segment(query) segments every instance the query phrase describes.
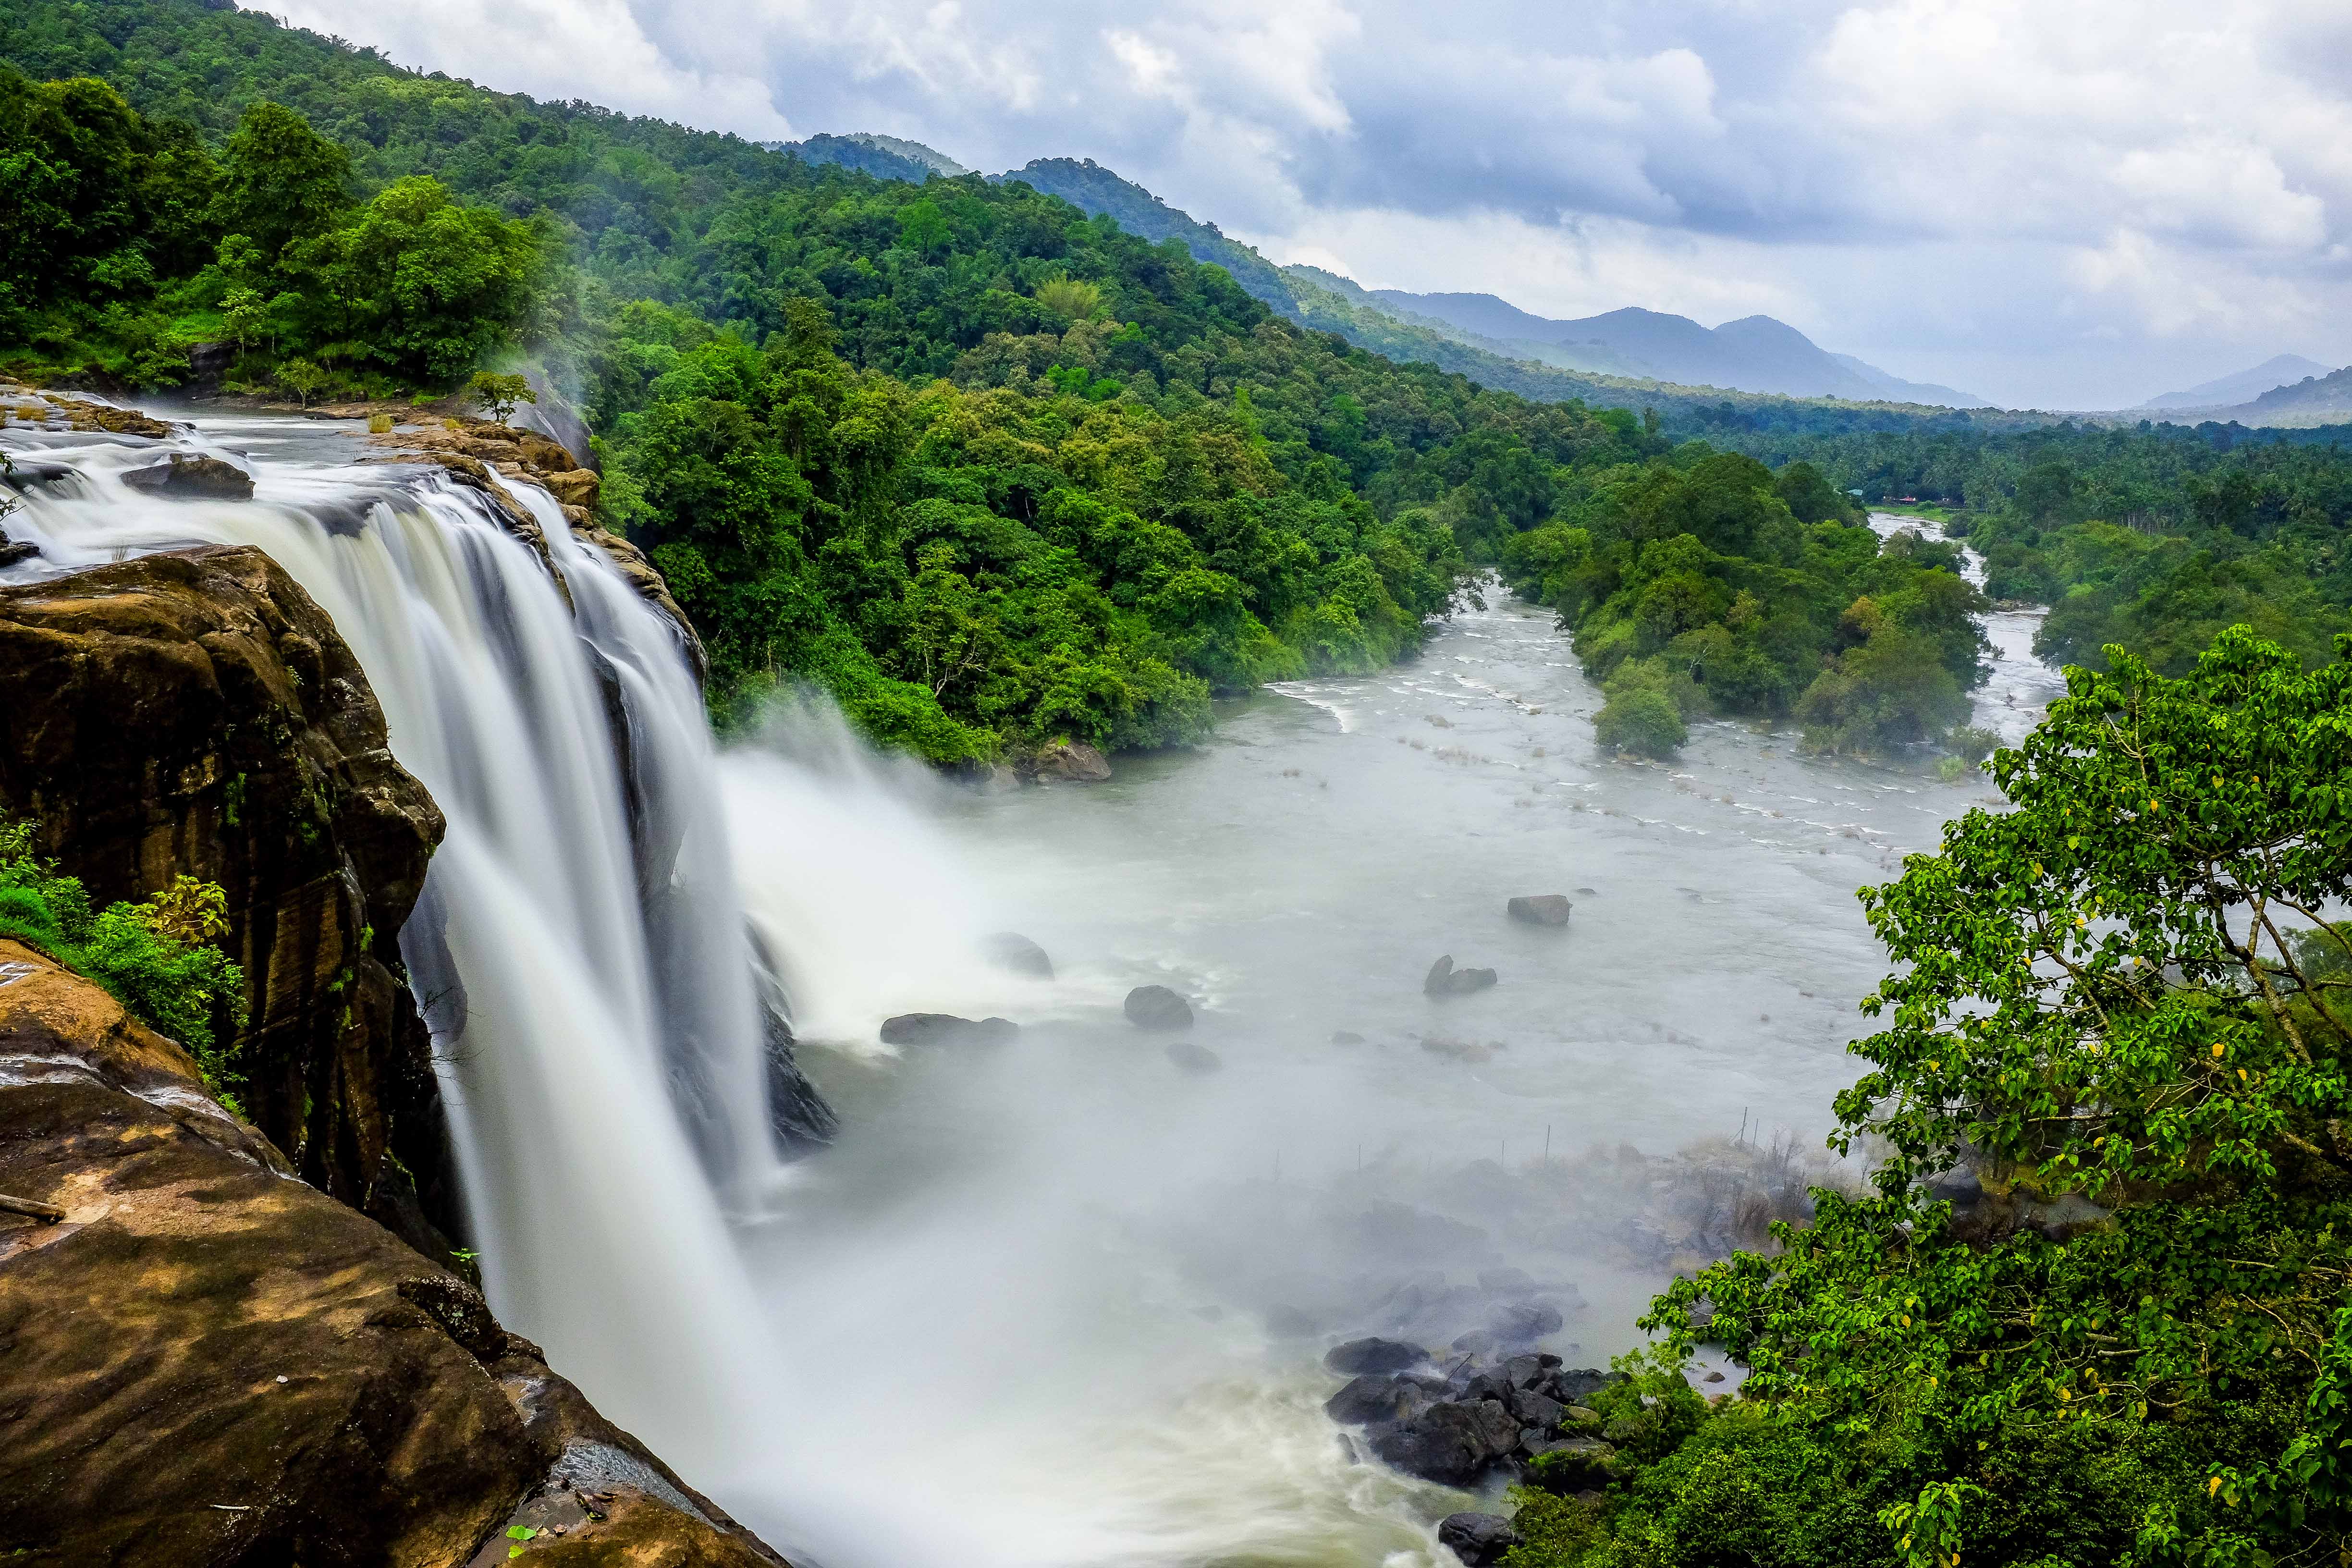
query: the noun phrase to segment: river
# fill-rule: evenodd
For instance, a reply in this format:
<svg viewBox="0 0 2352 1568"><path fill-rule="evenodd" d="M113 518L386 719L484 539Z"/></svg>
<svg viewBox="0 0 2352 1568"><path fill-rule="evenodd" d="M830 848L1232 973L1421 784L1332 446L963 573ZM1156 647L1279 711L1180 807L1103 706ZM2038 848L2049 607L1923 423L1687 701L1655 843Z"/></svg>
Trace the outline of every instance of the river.
<svg viewBox="0 0 2352 1568"><path fill-rule="evenodd" d="M1338 1383L1318 1363L1334 1339L1378 1331L1442 1344L1502 1310L1558 1311L1551 1349L1591 1366L1638 1342L1633 1321L1662 1281L1722 1247L1742 1194L1840 1176L1819 1151L1864 995L1884 970L1853 896L1993 792L1984 777L1805 756L1791 732L1703 721L1671 766L1601 758L1591 742L1599 700L1550 616L1492 587L1463 603L1414 661L1376 676L1293 682L1225 707L1213 742L1120 763L1108 784L980 794L864 749L821 704L791 710L713 758L667 632L536 497L576 608L479 504L430 475L350 468L353 430L287 420L205 419L195 441L253 464L254 501L186 503L134 496L121 476L152 448L47 428L10 437L75 473L35 486L11 523L44 549L8 580L196 540L264 543L333 612L385 702L394 752L429 782L452 820L432 881L469 1005L443 1059L493 1305L591 1396L806 1568L1237 1568L1274 1564L1438 1568L1434 1521L1470 1499L1356 1459L1320 1408ZM779 1169L739 1138L708 1183L662 1087L686 1063L713 1087L701 1132L757 1114L741 926L748 914L787 970L803 1061L843 1114L834 1149ZM633 735L661 762L660 814L683 837L661 897L635 896L598 667L620 669ZM2032 616L1998 615L1979 722L2017 737L2055 683L2030 657ZM884 1018L915 1010L1013 1019L1012 1042L898 1050L878 1042ZM1179 1047L1125 1021L1121 998L1145 982L1181 991L1199 1015ZM1010 975L980 957L981 938L1010 928L1044 945L1055 977ZM1500 974L1476 994L1430 999L1422 980L1441 953ZM1506 900L1556 892L1575 903L1563 930L1513 924Z"/></svg>
<svg viewBox="0 0 2352 1568"><path fill-rule="evenodd" d="M1567 1310L1555 1347L1591 1365L1637 1342L1632 1319L1680 1258L1644 1246L1616 1152L1822 1143L1864 995L1885 972L1854 897L1968 806L1999 803L1984 777L1805 756L1792 732L1702 721L1671 766L1601 758L1591 738L1599 701L1550 616L1489 587L1406 666L1372 677L1295 682L1225 708L1215 740L1192 751L1121 760L1111 782L982 796L863 756L823 721L805 717L723 760L750 906L798 954L805 1058L849 1126L753 1248L763 1296L795 1357L797 1428L772 1477L798 1538L832 1568L901 1563L1452 1564L1430 1528L1464 1496L1352 1461L1319 1406L1336 1384L1316 1361L1333 1336L1396 1326L1399 1287L1444 1301L1416 1326L1429 1337L1475 1325L1480 1274L1516 1267ZM2060 687L2030 655L2035 612L1992 617L1993 675L1978 695L1979 722L2015 739ZM1117 1012L1128 987L1156 981L1193 997L1217 1071L1186 1072ZM1003 1049L889 1052L875 1042L885 1016L915 1009L1013 1017L1024 1032ZM964 958L974 933L1019 929L1051 952L1055 982L1011 978ZM1431 1001L1421 982L1439 953L1500 972L1491 991ZM1558 891L1576 903L1565 931L1512 924L1507 898Z"/></svg>

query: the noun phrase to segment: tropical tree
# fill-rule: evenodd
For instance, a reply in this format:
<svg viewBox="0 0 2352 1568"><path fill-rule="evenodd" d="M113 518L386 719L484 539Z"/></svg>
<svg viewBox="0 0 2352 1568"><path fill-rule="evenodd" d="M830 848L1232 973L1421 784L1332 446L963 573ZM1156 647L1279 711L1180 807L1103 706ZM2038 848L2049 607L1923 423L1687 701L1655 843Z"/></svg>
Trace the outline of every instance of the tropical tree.
<svg viewBox="0 0 2352 1568"><path fill-rule="evenodd" d="M1972 811L1864 904L1897 968L1863 1005L1885 1026L1852 1047L1873 1069L1837 1100L1839 1150L1880 1152L1869 1196L1819 1192L1812 1225L1776 1227L1780 1256L1741 1254L1675 1286L1647 1321L1682 1349L1720 1342L1753 1369L1746 1393L1816 1439L1915 1552L1938 1563L2030 1563L2063 1544L2066 1561L2262 1565L2338 1561L2352 1551L2352 928L2336 920L2352 893L2352 638L2319 670L2241 627L2224 632L2185 679L2168 679L2117 647L2108 672L2070 669L2069 692L2025 744L1989 763L2011 809Z"/></svg>

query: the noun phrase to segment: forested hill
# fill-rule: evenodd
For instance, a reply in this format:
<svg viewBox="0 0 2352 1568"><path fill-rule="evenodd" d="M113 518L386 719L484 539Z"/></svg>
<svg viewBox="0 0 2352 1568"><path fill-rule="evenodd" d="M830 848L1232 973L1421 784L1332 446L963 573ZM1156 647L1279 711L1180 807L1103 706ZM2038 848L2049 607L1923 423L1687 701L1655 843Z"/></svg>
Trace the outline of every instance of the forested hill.
<svg viewBox="0 0 2352 1568"><path fill-rule="evenodd" d="M1947 551L1881 549L1851 501L1803 465L1770 468L1671 437L1658 416L1511 391L1509 378L1559 374L1494 360L1496 384L1366 351L1408 326L1326 290L1286 320L1173 235L1159 244L1017 180L895 181L582 104L551 105L403 70L373 54L198 0L5 1L0 28L0 148L23 184L0 255L0 366L27 376L170 384L197 342L232 345L232 387L378 397L447 392L473 367L530 353L575 390L606 457L604 510L648 548L707 639L722 716L796 679L821 681L871 733L945 762L1020 755L1067 738L1116 749L1185 741L1208 729L1211 696L1308 671L1367 671L1413 651L1466 563L1495 562L1580 627L1580 653L1611 688L1606 733L1640 750L1670 751L1697 712L1801 718L1825 745L1942 740L1980 673L1967 592ZM1783 426L1973 431L1968 416L1726 395L1674 406L1685 428L1752 439Z"/></svg>
<svg viewBox="0 0 2352 1568"><path fill-rule="evenodd" d="M2042 414L1930 407L1889 398L1804 398L1667 383L1643 377L1566 368L1530 358L1522 348L1375 297L1349 279L1307 266L1277 267L1255 251L1092 160L1042 158L996 179L1026 183L1151 240L1181 240L1196 259L1223 267L1250 293L1279 314L1400 362L1425 362L1529 399L1654 409L1670 433L1704 435L1721 428L1769 434L2027 428L2053 422Z"/></svg>
<svg viewBox="0 0 2352 1568"><path fill-rule="evenodd" d="M720 710L796 677L822 680L872 732L943 761L981 759L1068 738L1117 748L1183 740L1206 729L1209 698L1281 673L1370 668L1415 648L1463 563L1544 517L1575 471L1660 454L1664 444L1630 413L1528 403L1426 366L1401 366L1275 318L1225 274L1027 188L965 177L911 186L581 104L551 105L403 71L373 54L194 0L90 0L63 7L1 6L0 145L25 184L0 258L0 363L27 376L170 384L197 341L233 344L232 386L375 396L446 391L471 365L526 345L573 381L607 454L606 510L649 545L709 642Z"/></svg>

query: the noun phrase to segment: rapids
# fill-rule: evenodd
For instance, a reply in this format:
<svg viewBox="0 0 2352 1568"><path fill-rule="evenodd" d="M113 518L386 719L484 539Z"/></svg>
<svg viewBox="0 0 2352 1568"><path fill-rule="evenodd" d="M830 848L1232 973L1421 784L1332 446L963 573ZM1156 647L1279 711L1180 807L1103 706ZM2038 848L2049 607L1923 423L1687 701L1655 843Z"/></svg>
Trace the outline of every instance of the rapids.
<svg viewBox="0 0 2352 1568"><path fill-rule="evenodd" d="M1225 707L1216 739L1189 752L1120 760L1108 784L981 795L864 749L821 703L781 707L764 731L714 755L673 639L593 553L547 529L577 610L566 610L540 562L459 492L349 466L349 434L289 421L205 421L199 443L249 455L261 486L253 503L163 503L131 496L114 476L152 450L94 437L46 439L79 477L35 489L5 526L46 552L4 579L199 539L262 543L332 612L384 702L394 748L451 817L429 887L445 934L406 933L420 993L466 998L436 1013L493 1304L602 1406L796 1560L820 1568L1445 1564L1433 1525L1466 1495L1354 1462L1320 1407L1337 1383L1318 1363L1332 1338L1400 1321L1435 1342L1475 1323L1483 1292L1533 1288L1567 1314L1551 1347L1587 1365L1635 1343L1632 1318L1677 1260L1620 1181L1621 1149L1817 1147L1880 959L1853 900L1990 785L1800 754L1793 735L1702 721L1672 767L1600 759L1591 739L1599 700L1549 616L1488 586L1401 668L1297 682ZM843 1115L835 1148L786 1167L766 1154L744 921L784 969L805 1065ZM2052 691L2021 614L1992 620L1997 657L1979 720L2014 737ZM1189 994L1217 1071L1187 1070L1119 1015L1127 989L1150 981ZM883 1018L912 1010L1006 1016L1024 1026L1006 1047L897 1050L877 1041ZM979 938L1010 928L1046 948L1055 979L1011 975L980 958ZM1439 953L1501 972L1489 992L1432 1001L1421 979ZM599 680L616 680L641 774L633 826ZM1576 901L1565 931L1510 924L1506 898L1555 891Z"/></svg>

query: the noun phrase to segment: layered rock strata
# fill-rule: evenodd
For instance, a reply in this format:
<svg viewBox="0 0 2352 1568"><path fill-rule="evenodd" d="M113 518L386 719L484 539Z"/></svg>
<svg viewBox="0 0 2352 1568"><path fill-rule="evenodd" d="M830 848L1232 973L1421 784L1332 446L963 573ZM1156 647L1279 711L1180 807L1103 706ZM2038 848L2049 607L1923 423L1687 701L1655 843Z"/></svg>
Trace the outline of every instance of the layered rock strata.
<svg viewBox="0 0 2352 1568"><path fill-rule="evenodd" d="M104 1563L125 1568L273 1563L425 1568L507 1562L515 1546L549 1563L777 1568L782 1561L595 1410L530 1343L502 1329L474 1288L299 1179L273 1143L206 1095L180 1047L130 1018L107 994L23 945L0 940L0 1192L63 1211L58 1223L0 1214L0 1558L34 1568Z"/></svg>
<svg viewBox="0 0 2352 1568"><path fill-rule="evenodd" d="M445 826L437 806L388 751L383 716L357 663L324 611L277 564L255 548L206 547L145 556L26 586L0 588L0 811L37 823L42 850L85 881L98 903L145 898L184 874L221 884L228 896L226 949L247 974L249 1017L234 1056L253 1121L311 1184L382 1222L425 1251L444 1256L459 1211L427 1034L416 1015L396 945Z"/></svg>

